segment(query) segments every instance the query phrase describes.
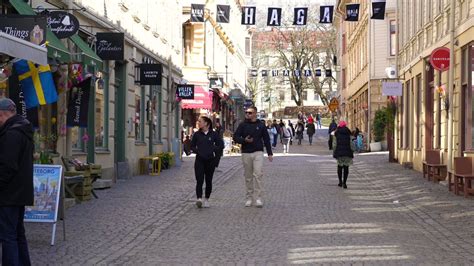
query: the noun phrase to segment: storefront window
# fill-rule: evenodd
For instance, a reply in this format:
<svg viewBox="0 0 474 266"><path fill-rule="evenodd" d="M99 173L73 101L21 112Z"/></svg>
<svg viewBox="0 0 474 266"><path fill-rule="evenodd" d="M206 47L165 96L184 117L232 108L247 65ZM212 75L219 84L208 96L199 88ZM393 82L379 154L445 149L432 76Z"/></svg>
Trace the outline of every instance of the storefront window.
<svg viewBox="0 0 474 266"><path fill-rule="evenodd" d="M153 143L157 143L161 141L161 134L159 124L160 126L159 112L161 105L161 97L160 86L151 86L152 96L151 107L152 123L153 139Z"/></svg>
<svg viewBox="0 0 474 266"><path fill-rule="evenodd" d="M96 93L95 102L95 145L96 149L108 149L108 139L107 141L108 133L108 127L107 123L108 119L108 105L107 107L108 99L108 90L107 72L99 72L96 74L95 89Z"/></svg>
<svg viewBox="0 0 474 266"><path fill-rule="evenodd" d="M141 142L145 141L144 140L144 122L145 124L144 103L145 89L142 85L142 87L139 87L135 95L135 119L134 123L135 133L135 140Z"/></svg>

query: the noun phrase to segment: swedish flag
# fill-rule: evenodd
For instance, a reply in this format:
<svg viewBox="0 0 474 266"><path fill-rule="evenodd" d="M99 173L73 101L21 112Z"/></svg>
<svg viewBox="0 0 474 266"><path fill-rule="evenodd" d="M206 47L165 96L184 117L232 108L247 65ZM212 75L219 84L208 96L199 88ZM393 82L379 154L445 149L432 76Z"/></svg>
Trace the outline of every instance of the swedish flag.
<svg viewBox="0 0 474 266"><path fill-rule="evenodd" d="M58 97L53 78L49 65L37 65L29 61L24 60L20 60L14 63L14 67L21 83L27 110L28 109L40 105L44 105L56 102Z"/></svg>

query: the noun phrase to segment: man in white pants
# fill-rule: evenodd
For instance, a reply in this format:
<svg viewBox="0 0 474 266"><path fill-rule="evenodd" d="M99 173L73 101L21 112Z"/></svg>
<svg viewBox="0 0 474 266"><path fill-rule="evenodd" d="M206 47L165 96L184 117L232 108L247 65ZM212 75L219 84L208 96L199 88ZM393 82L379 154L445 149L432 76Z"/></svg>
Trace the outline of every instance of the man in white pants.
<svg viewBox="0 0 474 266"><path fill-rule="evenodd" d="M249 208L252 204L252 200L255 199L255 207L263 207L262 195L263 189L263 174L262 170L263 164L263 147L265 146L268 156L268 160L272 163L273 157L269 135L265 123L257 119L257 107L248 107L245 113L246 120L240 124L234 134L233 139L236 142L242 145L241 151L245 177L246 191L246 199L245 206Z"/></svg>

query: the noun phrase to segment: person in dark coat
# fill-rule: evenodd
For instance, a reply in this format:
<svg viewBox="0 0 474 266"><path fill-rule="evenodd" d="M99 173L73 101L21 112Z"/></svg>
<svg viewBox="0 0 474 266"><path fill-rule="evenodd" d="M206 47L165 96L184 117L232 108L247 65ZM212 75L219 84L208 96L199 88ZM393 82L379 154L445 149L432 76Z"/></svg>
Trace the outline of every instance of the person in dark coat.
<svg viewBox="0 0 474 266"><path fill-rule="evenodd" d="M336 130L337 126L337 123L336 123L334 118L333 118L329 126L328 133L329 137L328 142L329 150L332 150L333 148L333 135L331 133Z"/></svg>
<svg viewBox="0 0 474 266"><path fill-rule="evenodd" d="M0 242L2 245L2 265L31 265L27 242L25 234L24 221L25 206L32 206L34 202L33 167L33 154L34 150L33 133L33 128L29 121L21 116L16 114L16 106L13 101L7 98L1 98L0 101Z"/></svg>
<svg viewBox="0 0 474 266"><path fill-rule="evenodd" d="M209 200L212 190L212 181L218 158L221 156L224 148L224 143L218 132L212 130L212 123L211 119L205 116L203 116L198 119L198 124L199 130L193 134L191 145L191 149L196 155L194 167L197 184L196 185L196 193L197 199L196 204L199 209L204 205L205 208L209 207ZM204 179L206 184L204 204L202 198L202 190Z"/></svg>
<svg viewBox="0 0 474 266"><path fill-rule="evenodd" d="M308 122L306 126L307 128L307 133L310 145L312 145L312 142L313 136L315 133L315 125L313 119L309 120L308 118Z"/></svg>
<svg viewBox="0 0 474 266"><path fill-rule="evenodd" d="M335 138L333 144L334 151L333 152L333 157L337 159L337 169L338 177L339 181L338 186L347 189L346 181L348 177L349 171L349 166L352 165L353 157L353 150L351 145L352 143L351 137L352 133L347 127L345 121L340 121L337 128L334 133Z"/></svg>

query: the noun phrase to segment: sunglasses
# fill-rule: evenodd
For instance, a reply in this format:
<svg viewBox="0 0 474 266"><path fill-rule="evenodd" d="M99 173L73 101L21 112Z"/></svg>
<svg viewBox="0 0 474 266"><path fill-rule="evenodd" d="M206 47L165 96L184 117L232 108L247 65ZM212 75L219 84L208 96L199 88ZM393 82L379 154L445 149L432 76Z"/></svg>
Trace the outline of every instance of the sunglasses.
<svg viewBox="0 0 474 266"><path fill-rule="evenodd" d="M245 114L253 114L255 112L250 112L246 111Z"/></svg>

